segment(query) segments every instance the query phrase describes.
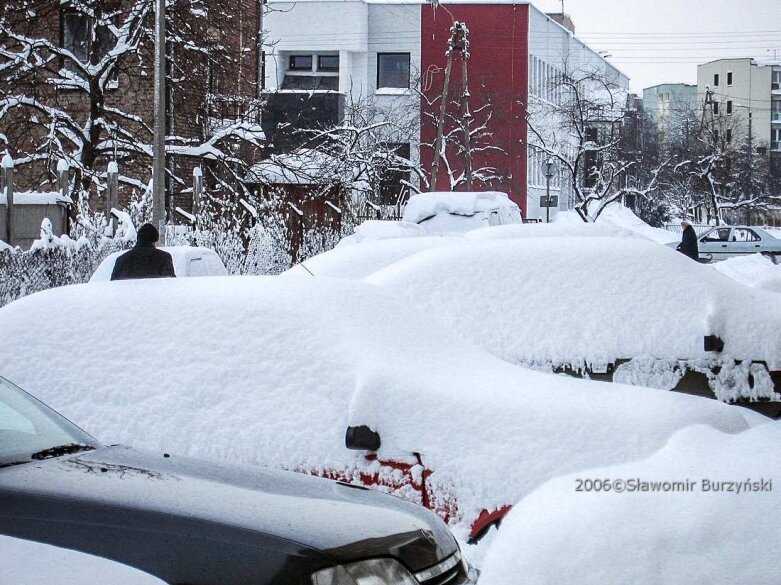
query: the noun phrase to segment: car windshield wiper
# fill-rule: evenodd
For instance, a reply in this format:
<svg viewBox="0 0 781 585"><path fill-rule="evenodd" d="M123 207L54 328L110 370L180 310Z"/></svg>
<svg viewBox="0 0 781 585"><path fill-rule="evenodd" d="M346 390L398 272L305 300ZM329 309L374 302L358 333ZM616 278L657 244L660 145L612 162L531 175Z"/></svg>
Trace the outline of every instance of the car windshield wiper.
<svg viewBox="0 0 781 585"><path fill-rule="evenodd" d="M95 449L95 447L89 445L76 443L70 443L49 448L33 453L30 457L34 460L41 460L84 451L90 451Z"/></svg>
<svg viewBox="0 0 781 585"><path fill-rule="evenodd" d="M0 468L3 468L22 464L27 463L29 463L29 459L28 461L15 461L3 463L0 463Z"/></svg>

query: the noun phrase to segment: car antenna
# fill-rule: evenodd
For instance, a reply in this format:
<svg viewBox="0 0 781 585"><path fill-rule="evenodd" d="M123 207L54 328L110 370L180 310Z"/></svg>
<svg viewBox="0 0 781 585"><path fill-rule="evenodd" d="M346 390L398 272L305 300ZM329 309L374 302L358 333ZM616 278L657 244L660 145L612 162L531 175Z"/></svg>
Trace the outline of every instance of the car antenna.
<svg viewBox="0 0 781 585"><path fill-rule="evenodd" d="M308 273L313 277L315 277L315 275L305 266L304 262L301 262L300 265Z"/></svg>

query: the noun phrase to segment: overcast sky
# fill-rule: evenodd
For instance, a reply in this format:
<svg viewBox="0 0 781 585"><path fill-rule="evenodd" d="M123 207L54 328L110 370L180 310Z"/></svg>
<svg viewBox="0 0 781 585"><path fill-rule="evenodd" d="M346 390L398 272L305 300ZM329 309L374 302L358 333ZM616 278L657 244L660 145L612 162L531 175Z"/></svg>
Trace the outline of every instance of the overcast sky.
<svg viewBox="0 0 781 585"><path fill-rule="evenodd" d="M564 0L564 8L574 21L577 35L597 50L607 50L612 56L610 61L631 77L630 88L639 93L643 88L666 82L696 83L696 64L727 57L756 57L773 58L773 48L781 61L781 0ZM531 0L539 9L549 12L561 11L561 0Z"/></svg>

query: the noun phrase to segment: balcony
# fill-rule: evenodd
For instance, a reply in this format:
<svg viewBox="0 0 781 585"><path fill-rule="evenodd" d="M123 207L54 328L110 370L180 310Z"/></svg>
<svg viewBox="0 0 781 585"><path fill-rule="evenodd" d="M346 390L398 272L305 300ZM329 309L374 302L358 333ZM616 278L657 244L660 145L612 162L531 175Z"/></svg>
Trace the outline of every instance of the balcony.
<svg viewBox="0 0 781 585"><path fill-rule="evenodd" d="M781 151L781 141L771 141L771 150L774 151Z"/></svg>
<svg viewBox="0 0 781 585"><path fill-rule="evenodd" d="M771 122L776 123L781 123L781 111L775 111L771 112Z"/></svg>

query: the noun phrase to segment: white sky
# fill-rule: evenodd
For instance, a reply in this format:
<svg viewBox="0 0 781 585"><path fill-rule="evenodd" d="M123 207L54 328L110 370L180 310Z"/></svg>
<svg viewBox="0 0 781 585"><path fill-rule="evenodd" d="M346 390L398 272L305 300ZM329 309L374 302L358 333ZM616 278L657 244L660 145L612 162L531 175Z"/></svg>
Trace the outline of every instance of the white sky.
<svg viewBox="0 0 781 585"><path fill-rule="evenodd" d="M613 57L609 60L631 78L630 86L633 92L640 92L643 88L666 82L696 83L697 64L728 57L754 57L773 58L773 49L777 50L777 58L781 61L781 0L564 0L564 7L575 23L576 34L596 50L607 50ZM561 12L561 0L531 0L538 8L547 12Z"/></svg>

